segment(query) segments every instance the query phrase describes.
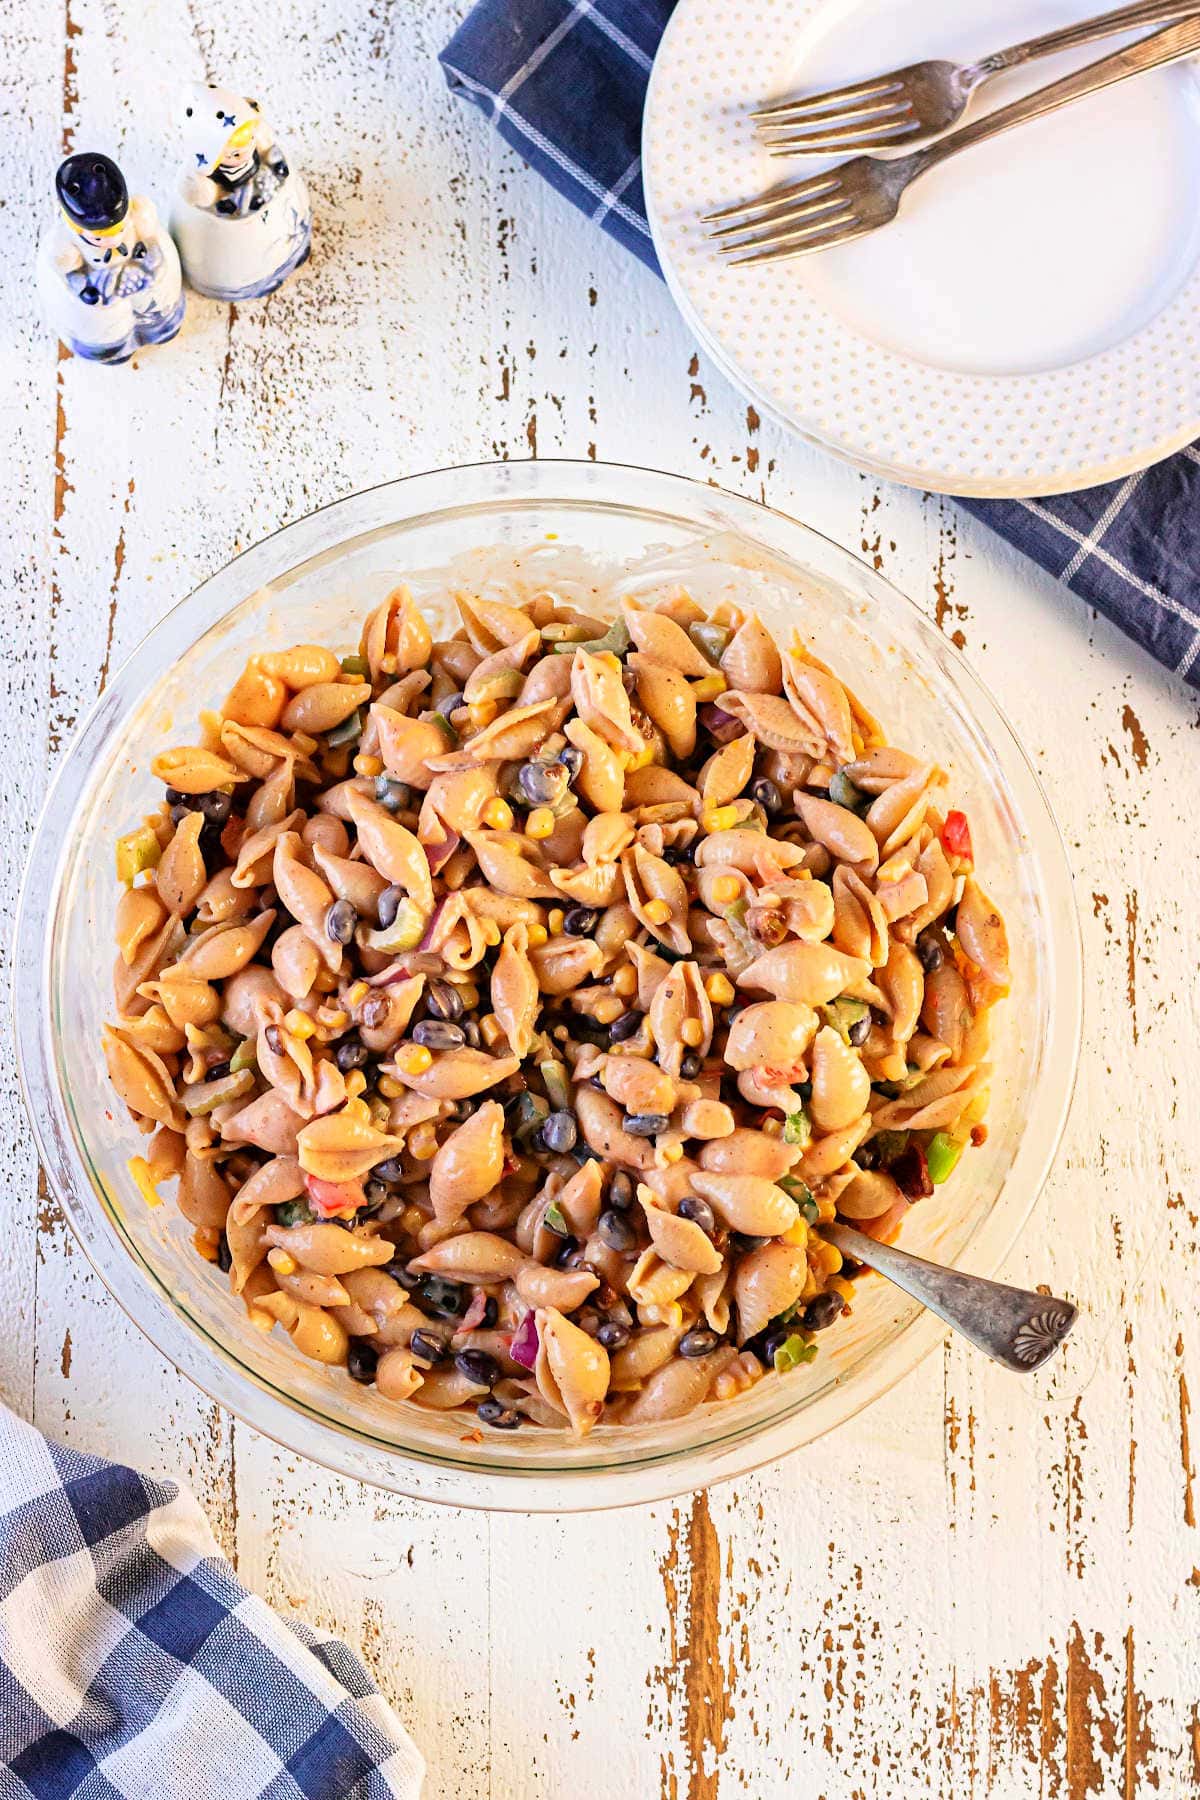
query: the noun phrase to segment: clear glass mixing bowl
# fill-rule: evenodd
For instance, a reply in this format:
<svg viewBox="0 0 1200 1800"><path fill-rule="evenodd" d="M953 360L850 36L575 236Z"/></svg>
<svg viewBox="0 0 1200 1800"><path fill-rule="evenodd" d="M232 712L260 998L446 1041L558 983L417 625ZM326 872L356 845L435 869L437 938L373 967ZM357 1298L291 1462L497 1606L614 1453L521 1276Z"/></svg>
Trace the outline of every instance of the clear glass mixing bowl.
<svg viewBox="0 0 1200 1800"><path fill-rule="evenodd" d="M166 742L185 740L200 708L220 701L251 650L307 640L355 648L360 617L407 569L437 565L469 547L557 538L608 560L730 532L788 572L799 596L794 616L821 657L844 673L896 742L936 758L952 772L954 800L969 812L980 867L1007 920L1014 956L1013 998L999 1012L988 1142L905 1223L903 1245L990 1275L1027 1222L1066 1121L1080 1030L1081 976L1078 931L1065 852L1037 778L1000 711L958 654L906 598L841 548L779 513L692 480L627 467L547 461L469 467L402 479L343 500L284 528L216 573L155 628L103 691L57 775L35 835L19 911L16 939L16 1037L29 1114L49 1178L86 1253L120 1305L169 1359L223 1405L284 1445L336 1470L420 1499L511 1510L583 1509L654 1500L738 1474L816 1439L883 1394L941 1341L945 1328L881 1280L866 1282L851 1318L826 1335L815 1364L676 1422L639 1429L599 1427L583 1444L537 1428L465 1442L472 1421L396 1405L298 1356L281 1330L264 1338L191 1246L191 1230L171 1205L147 1209L125 1166L142 1143L108 1089L98 1042L110 1002L114 838L160 797L148 762ZM788 628L790 607L780 607L770 625Z"/></svg>

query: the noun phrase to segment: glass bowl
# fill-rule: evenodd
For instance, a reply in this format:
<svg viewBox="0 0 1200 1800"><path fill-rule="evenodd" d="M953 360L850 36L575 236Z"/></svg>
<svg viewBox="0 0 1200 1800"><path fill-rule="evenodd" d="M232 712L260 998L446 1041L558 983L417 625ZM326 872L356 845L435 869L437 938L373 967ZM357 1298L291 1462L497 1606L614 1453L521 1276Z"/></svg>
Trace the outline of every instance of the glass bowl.
<svg viewBox="0 0 1200 1800"><path fill-rule="evenodd" d="M852 1317L824 1336L815 1363L675 1422L637 1429L600 1426L584 1443L534 1428L467 1441L473 1420L397 1405L299 1356L281 1330L263 1337L191 1245L191 1229L171 1205L146 1207L125 1165L143 1143L110 1092L98 1044L110 1003L114 838L161 797L147 765L164 744L187 740L200 708L220 702L251 650L309 640L356 649L360 617L409 569L441 565L470 547L554 539L610 561L719 536L719 554L771 566L796 602L777 597L763 608L771 626L800 623L819 656L845 675L896 742L935 758L951 771L953 799L969 813L980 870L1007 919L1014 960L1012 999L999 1009L988 1141L904 1224L903 1246L991 1275L1029 1218L1066 1121L1079 1037L1082 972L1066 853L1036 776L998 708L962 659L911 603L846 551L796 522L746 499L669 474L590 463L541 461L474 466L402 479L337 502L277 532L207 580L156 627L104 689L58 773L37 828L21 898L16 936L16 1037L26 1099L44 1166L83 1248L116 1300L164 1354L219 1403L289 1448L343 1473L419 1499L510 1510L573 1510L655 1500L735 1475L809 1443L885 1393L944 1338L944 1326L880 1279L864 1283Z"/></svg>

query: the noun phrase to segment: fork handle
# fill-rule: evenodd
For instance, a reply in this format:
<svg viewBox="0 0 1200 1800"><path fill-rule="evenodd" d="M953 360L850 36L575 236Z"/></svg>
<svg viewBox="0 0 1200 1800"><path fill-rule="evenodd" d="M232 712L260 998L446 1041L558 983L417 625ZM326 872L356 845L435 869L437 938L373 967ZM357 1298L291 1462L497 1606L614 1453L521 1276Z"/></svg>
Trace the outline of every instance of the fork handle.
<svg viewBox="0 0 1200 1800"><path fill-rule="evenodd" d="M957 153L1013 127L1027 122L1145 70L1186 58L1200 50L1200 12L1086 66L991 113L899 161L910 165L911 178Z"/></svg>
<svg viewBox="0 0 1200 1800"><path fill-rule="evenodd" d="M979 82L1045 55L1080 46L1115 33L1185 17L1197 11L1196 0L1135 0L1135 2L1025 41L982 58L969 68Z"/></svg>

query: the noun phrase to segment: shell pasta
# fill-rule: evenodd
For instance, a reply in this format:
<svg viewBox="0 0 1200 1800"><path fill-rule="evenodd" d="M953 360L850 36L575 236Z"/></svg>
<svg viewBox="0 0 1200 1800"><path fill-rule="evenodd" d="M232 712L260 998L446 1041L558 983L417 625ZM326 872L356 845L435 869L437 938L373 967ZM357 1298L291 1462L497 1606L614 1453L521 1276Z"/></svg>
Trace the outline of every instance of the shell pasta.
<svg viewBox="0 0 1200 1800"><path fill-rule="evenodd" d="M860 1278L822 1231L838 1216L885 1240L986 1135L988 1013L1009 989L1005 924L977 878L969 827L938 764L897 745L802 636L778 643L732 580L703 605L704 585L649 563L614 576L542 547L470 573L456 567L399 585L367 616L352 654L310 644L252 656L220 708L152 761L160 803L117 843L115 1006L102 1044L112 1085L147 1140L130 1168L149 1204L169 1187L202 1255L255 1325L396 1404L466 1412L479 1432L649 1425L737 1397L814 1359L823 1333L853 1308Z"/></svg>

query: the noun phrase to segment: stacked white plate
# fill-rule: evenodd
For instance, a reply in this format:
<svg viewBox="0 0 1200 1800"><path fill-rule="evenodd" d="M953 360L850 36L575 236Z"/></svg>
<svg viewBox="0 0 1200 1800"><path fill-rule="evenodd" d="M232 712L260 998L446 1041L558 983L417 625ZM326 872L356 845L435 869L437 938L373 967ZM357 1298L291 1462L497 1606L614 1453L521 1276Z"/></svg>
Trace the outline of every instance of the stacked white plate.
<svg viewBox="0 0 1200 1800"><path fill-rule="evenodd" d="M764 267L736 268L722 261L698 221L708 210L832 165L836 158L773 159L758 141L748 112L766 100L842 85L928 57L967 61L1101 9L1104 0L970 0L681 0L663 40L650 84L644 138L646 196L655 244L673 296L710 355L758 406L857 466L930 490L988 496L1041 494L1087 487L1147 466L1200 435L1200 84L1194 62L1152 71L1000 136L920 178L891 225L850 245ZM975 102L970 118L1110 52L1123 40L1110 38L1000 78Z"/></svg>

